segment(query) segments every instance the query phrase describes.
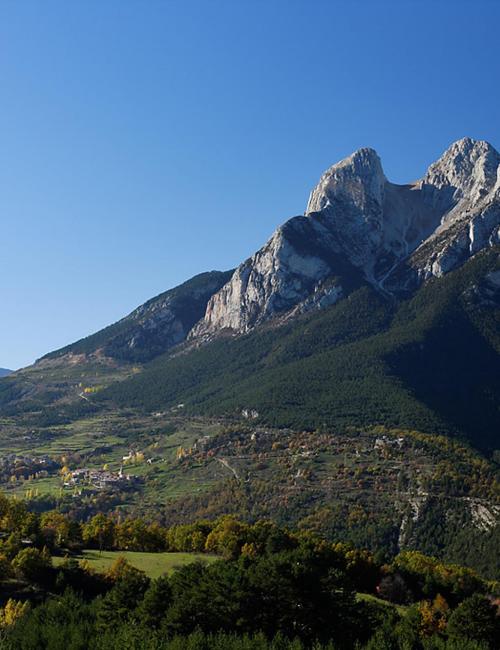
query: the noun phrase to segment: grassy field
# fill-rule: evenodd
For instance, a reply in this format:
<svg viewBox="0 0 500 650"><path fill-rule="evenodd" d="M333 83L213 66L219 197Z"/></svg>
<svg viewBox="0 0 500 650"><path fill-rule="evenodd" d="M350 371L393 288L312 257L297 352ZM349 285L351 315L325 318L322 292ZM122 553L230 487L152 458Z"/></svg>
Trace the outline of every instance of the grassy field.
<svg viewBox="0 0 500 650"><path fill-rule="evenodd" d="M115 551L104 551L100 553L96 550L85 550L76 558L87 560L92 568L97 571L104 572L113 564L118 557L122 556L132 565L138 569L145 572L149 577L156 578L166 573L171 573L174 569L198 560L206 562L213 562L219 558L217 556L201 554L185 553L158 553ZM53 559L56 566L64 561L65 558L59 557L54 557Z"/></svg>
<svg viewBox="0 0 500 650"><path fill-rule="evenodd" d="M357 600L362 601L375 603L382 606L391 608L395 608L398 613L403 617L406 613L409 607L402 605L396 605L387 601L381 599L372 594L357 592Z"/></svg>

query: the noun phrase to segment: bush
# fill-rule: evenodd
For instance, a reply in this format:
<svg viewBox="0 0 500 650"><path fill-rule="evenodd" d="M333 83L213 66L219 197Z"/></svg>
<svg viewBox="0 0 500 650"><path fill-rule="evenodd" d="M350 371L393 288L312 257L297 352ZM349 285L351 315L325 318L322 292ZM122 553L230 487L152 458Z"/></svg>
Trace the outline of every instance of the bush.
<svg viewBox="0 0 500 650"><path fill-rule="evenodd" d="M47 579L52 565L52 560L45 548L42 552L36 548L25 548L18 553L12 561L12 567L19 576L29 581L39 582L43 582Z"/></svg>

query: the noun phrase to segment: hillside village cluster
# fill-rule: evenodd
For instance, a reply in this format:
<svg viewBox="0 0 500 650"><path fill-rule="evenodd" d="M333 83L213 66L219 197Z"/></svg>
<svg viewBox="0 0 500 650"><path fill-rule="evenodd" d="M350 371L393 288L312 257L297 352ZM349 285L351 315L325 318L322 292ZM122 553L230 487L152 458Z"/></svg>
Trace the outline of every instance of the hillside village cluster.
<svg viewBox="0 0 500 650"><path fill-rule="evenodd" d="M145 458L144 453L136 450L131 450L121 458L121 465L119 471L112 471L105 466L101 468L82 467L73 469L65 468L62 459L58 460L46 455L19 455L12 453L0 457L0 482L4 483L39 479L61 474L63 488L89 488L97 490L114 489L130 489L137 486L143 478L124 472L124 465L146 463L150 465L155 461L151 458ZM212 457L217 449L227 455L228 447L239 447L244 441L246 436L239 440L226 440L224 436L215 438L204 434L189 448L178 447L175 458L180 462L197 455ZM261 453L276 452L281 445L272 433L261 430L252 432L247 441ZM393 438L383 435L374 439L372 450L380 456L387 457L392 451L401 450L404 444L404 437ZM304 457L310 456L306 437L297 451ZM273 440L273 445L269 447L269 441ZM162 458L157 460L166 461Z"/></svg>
<svg viewBox="0 0 500 650"><path fill-rule="evenodd" d="M25 454L21 455L11 453L0 457L0 483L16 483L20 481L27 481L41 479L62 474L62 488L86 487L101 490L111 488L117 488L124 489L133 487L140 482L140 478L123 471L123 463L118 472L107 469L91 468L84 467L71 470L64 468L62 460L57 460L47 455L38 456ZM124 459L133 459L136 452L131 452Z"/></svg>
<svg viewBox="0 0 500 650"><path fill-rule="evenodd" d="M63 483L64 487L70 488L79 486L81 487L88 486L99 490L116 487L122 489L129 488L138 483L140 478L129 474L124 474L123 465L117 473L109 470L105 470L84 468L74 470L69 473Z"/></svg>

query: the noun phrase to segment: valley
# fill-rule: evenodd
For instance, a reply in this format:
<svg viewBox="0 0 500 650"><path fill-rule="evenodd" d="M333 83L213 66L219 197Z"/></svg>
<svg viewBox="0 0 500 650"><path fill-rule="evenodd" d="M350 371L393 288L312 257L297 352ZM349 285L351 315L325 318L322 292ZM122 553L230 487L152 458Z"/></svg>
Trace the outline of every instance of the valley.
<svg viewBox="0 0 500 650"><path fill-rule="evenodd" d="M9 435L9 420L2 421L0 432L0 453L2 460L0 489L6 494L25 499L36 510L55 507L83 520L101 511L121 516L137 516L170 524L234 514L246 520L272 519L282 525L307 529L391 555L405 548L418 548L452 561L467 559L470 564L494 576L495 524L500 513L500 498L494 465L466 446L442 436L430 436L414 431L381 427L304 431L263 426L244 419L221 419L183 416L176 413L156 413L148 416L130 410L91 417L56 427L41 428L27 436ZM437 534L433 522L445 515L448 527ZM483 544L483 557L475 553L473 539Z"/></svg>

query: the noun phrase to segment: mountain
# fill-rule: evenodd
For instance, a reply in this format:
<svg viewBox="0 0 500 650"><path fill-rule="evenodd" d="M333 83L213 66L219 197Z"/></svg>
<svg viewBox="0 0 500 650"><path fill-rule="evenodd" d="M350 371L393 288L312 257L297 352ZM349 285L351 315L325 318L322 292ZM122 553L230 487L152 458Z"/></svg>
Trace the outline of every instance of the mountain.
<svg viewBox="0 0 500 650"><path fill-rule="evenodd" d="M500 243L500 154L488 143L465 138L453 144L419 181L408 185L395 185L386 180L379 157L373 149L364 148L327 170L311 193L305 215L288 220L257 253L238 267L229 283L210 299L204 319L194 329L190 336L211 335L225 328L241 333L265 321L290 311L294 314L335 303L364 281L385 295L399 294L413 290L432 277L439 277L461 265L475 253L486 247Z"/></svg>
<svg viewBox="0 0 500 650"><path fill-rule="evenodd" d="M190 343L182 356L163 356L137 376L111 387L101 398L152 410L182 402L189 412L233 416L243 410L258 412L264 420L278 426L307 427L389 424L462 437L483 450L493 450L498 444L494 422L499 422L500 391L498 377L500 282L498 247L500 228L500 156L489 143L464 139L454 143L420 180L409 185L394 185L386 179L378 155L371 149L361 149L325 172L310 197L305 215L289 219L258 252L238 267L229 281L209 299L204 318L188 333Z"/></svg>
<svg viewBox="0 0 500 650"><path fill-rule="evenodd" d="M377 152L364 148L326 170L311 194L304 214L285 221L262 248L233 271L202 274L144 304L114 325L43 357L32 366L0 379L0 488L16 495L27 494L37 510L56 505L84 519L99 511L159 518L170 523L234 513L250 521L265 518L327 534L390 555L403 548L419 549L454 562L462 561L498 578L500 503L498 495L500 400L500 156L490 144L465 138L452 145L418 182L397 186L386 179ZM60 471L69 467L75 482L61 482Z"/></svg>
<svg viewBox="0 0 500 650"><path fill-rule="evenodd" d="M404 186L388 182L376 151L364 147L328 169L311 192L305 214L290 219L276 230L267 243L234 271L204 273L152 299L115 324L48 355L0 386L0 405L14 414L21 403L23 411L82 398L81 386L100 394L84 400L97 407L105 401L155 410L182 402L188 410L232 417L248 407L260 413L262 419L280 426L311 427L356 424L397 424L464 437L483 450L497 446L490 418L499 418L496 375L498 346L496 329L499 301L498 245L500 234L500 155L489 143L465 138L451 145L420 180Z"/></svg>
<svg viewBox="0 0 500 650"><path fill-rule="evenodd" d="M12 373L13 371L8 369L2 368L0 368L0 377L4 377Z"/></svg>

